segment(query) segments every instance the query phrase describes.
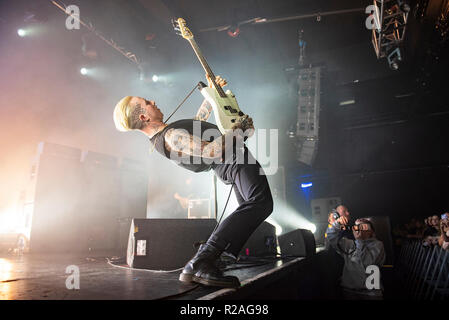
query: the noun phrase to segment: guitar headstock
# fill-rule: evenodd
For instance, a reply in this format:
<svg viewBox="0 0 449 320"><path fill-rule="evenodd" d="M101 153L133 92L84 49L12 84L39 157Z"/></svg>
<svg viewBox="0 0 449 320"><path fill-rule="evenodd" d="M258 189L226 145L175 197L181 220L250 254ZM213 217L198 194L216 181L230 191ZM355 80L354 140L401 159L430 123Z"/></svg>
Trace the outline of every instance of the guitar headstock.
<svg viewBox="0 0 449 320"><path fill-rule="evenodd" d="M186 21L182 18L175 19L177 20L172 19L172 23L174 28L178 35L182 36L184 39L189 40L193 39L193 35L189 28L186 25Z"/></svg>

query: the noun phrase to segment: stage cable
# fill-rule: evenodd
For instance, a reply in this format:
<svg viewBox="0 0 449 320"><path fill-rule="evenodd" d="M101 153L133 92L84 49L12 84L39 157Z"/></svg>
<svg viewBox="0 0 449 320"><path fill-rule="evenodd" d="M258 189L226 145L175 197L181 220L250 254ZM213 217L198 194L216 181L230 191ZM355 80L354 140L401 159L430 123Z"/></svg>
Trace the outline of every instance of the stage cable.
<svg viewBox="0 0 449 320"><path fill-rule="evenodd" d="M108 264L114 267L129 270L143 271L155 273L170 273L182 271L183 267L177 269L171 270L158 270L144 269L128 267L114 264L114 263L110 262L112 261L108 258L106 258Z"/></svg>
<svg viewBox="0 0 449 320"><path fill-rule="evenodd" d="M233 181L227 198L227 199L221 215L219 220L218 220L216 225L212 233L213 234L216 230L221 222L222 219L226 210L228 203L230 199L231 194L234 186L234 182Z"/></svg>

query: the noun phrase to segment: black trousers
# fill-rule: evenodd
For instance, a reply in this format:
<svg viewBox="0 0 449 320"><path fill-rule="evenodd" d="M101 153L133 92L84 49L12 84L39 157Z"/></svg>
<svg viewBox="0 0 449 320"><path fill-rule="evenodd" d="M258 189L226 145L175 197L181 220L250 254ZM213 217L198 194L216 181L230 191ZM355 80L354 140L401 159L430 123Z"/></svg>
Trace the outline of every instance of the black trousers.
<svg viewBox="0 0 449 320"><path fill-rule="evenodd" d="M250 236L256 229L273 211L273 200L267 179L259 163L258 163L247 150L247 157L253 160L252 164L247 161L243 164L234 163L224 164L217 164L212 167L216 175L226 184L234 184L234 189L239 205L237 209L224 220L220 224L213 234L212 234L207 242L222 250L225 250L237 257L240 251Z"/></svg>

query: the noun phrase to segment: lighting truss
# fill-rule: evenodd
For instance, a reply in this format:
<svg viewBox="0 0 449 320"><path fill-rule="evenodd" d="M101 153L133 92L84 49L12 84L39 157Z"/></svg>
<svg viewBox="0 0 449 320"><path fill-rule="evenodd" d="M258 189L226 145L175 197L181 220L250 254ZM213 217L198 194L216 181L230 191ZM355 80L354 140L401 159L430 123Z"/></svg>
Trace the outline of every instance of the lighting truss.
<svg viewBox="0 0 449 320"><path fill-rule="evenodd" d="M407 21L409 12L409 8L407 4L397 0L374 0L373 4L377 8L373 15L376 27L372 29L372 42L378 59L387 57L389 61L396 57L400 59L399 45L403 42L405 34Z"/></svg>

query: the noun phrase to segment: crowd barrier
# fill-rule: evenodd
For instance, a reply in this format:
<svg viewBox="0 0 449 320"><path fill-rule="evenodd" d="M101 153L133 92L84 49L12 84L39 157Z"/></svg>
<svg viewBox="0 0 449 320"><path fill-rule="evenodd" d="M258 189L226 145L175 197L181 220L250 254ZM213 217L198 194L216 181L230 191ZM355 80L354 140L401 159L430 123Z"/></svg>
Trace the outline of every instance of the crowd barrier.
<svg viewBox="0 0 449 320"><path fill-rule="evenodd" d="M396 263L395 270L398 277L402 284L407 297L416 300L448 300L449 296L449 250L444 250L438 246L423 246L422 241L406 241L402 246L401 250Z"/></svg>

